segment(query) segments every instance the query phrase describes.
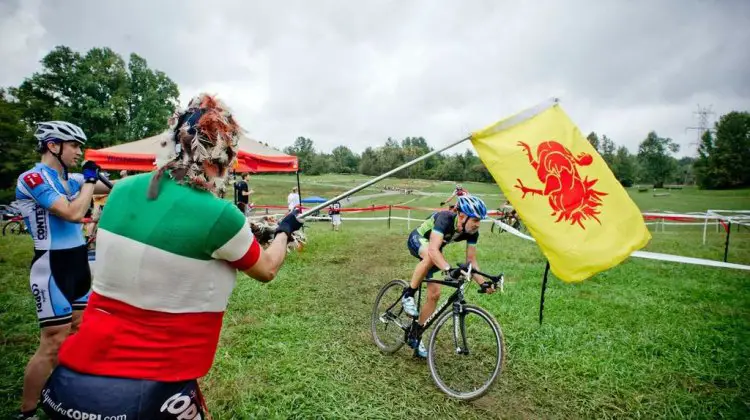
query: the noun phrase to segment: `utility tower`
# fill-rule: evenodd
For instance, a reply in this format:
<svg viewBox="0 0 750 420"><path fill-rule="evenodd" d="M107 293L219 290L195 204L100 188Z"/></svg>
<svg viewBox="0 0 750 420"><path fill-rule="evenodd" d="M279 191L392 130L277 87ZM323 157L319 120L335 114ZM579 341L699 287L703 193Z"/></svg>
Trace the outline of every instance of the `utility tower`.
<svg viewBox="0 0 750 420"><path fill-rule="evenodd" d="M695 142L691 142L689 146L695 147L697 156L697 151L700 146L702 137L706 131L714 131L710 128L709 121L709 116L716 114L712 110L712 105L703 108L698 105L698 111L694 112L698 117L699 126L691 127L686 127L685 131L692 130L697 130L698 132L697 140Z"/></svg>

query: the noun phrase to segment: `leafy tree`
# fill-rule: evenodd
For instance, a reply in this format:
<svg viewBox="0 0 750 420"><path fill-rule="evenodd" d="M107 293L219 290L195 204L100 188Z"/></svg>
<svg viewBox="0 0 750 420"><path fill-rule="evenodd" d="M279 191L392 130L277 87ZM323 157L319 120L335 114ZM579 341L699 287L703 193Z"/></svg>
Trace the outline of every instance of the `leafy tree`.
<svg viewBox="0 0 750 420"><path fill-rule="evenodd" d="M600 144L598 136L595 132L592 131L587 137L587 139L589 142L594 148L598 153L600 150Z"/></svg>
<svg viewBox="0 0 750 420"><path fill-rule="evenodd" d="M627 148L621 145L617 150L617 152L613 159L612 169L615 176L624 187L629 187L633 185L636 179L637 171L637 163L635 157L631 155Z"/></svg>
<svg viewBox="0 0 750 420"><path fill-rule="evenodd" d="M109 48L94 48L82 55L65 46L58 46L42 59L42 70L25 79L19 87L9 90L23 107L22 119L30 126L40 121L52 119L66 120L81 126L88 135L87 147L95 149L156 134L167 128L167 119L175 110L179 94L176 84L163 73L149 69L145 60L133 54L128 66L119 55Z"/></svg>
<svg viewBox="0 0 750 420"><path fill-rule="evenodd" d="M665 183L676 169L676 161L669 155L679 151L679 145L670 138L661 138L652 130L643 142L639 144L638 158L643 169L644 177L648 180L653 182L655 188L662 188Z"/></svg>
<svg viewBox="0 0 750 420"><path fill-rule="evenodd" d="M284 149L285 154L297 156L299 162L300 172L305 173L312 165L315 153L313 140L300 136L295 141L293 145Z"/></svg>
<svg viewBox="0 0 750 420"><path fill-rule="evenodd" d="M16 179L25 170L30 168L37 156L35 152L36 144L29 129L22 119L23 110L21 105L9 99L4 90L0 89L0 150L2 150L2 159L0 159L0 203L10 202L14 199Z"/></svg>
<svg viewBox="0 0 750 420"><path fill-rule="evenodd" d="M616 146L614 142L605 135L602 135L601 142L599 151L602 157L610 168L613 168L615 161Z"/></svg>
<svg viewBox="0 0 750 420"><path fill-rule="evenodd" d="M357 172L359 164L359 157L351 151L347 146L337 146L332 152L333 170L338 173L353 173Z"/></svg>
<svg viewBox="0 0 750 420"><path fill-rule="evenodd" d="M703 134L699 152L699 156L695 164L696 175L699 186L706 189L721 188L730 188L750 185L750 113L733 111L721 117L716 125L715 136L709 131Z"/></svg>

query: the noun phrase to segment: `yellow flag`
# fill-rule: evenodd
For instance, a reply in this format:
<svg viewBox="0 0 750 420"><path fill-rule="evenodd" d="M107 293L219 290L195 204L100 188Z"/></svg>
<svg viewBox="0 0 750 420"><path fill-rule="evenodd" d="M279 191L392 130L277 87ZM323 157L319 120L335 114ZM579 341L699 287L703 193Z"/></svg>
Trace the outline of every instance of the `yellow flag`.
<svg viewBox="0 0 750 420"><path fill-rule="evenodd" d="M471 140L479 156L523 221L549 261L552 272L564 282L578 282L621 263L633 252L645 246L651 238L640 211L600 156L560 107L556 99L520 113L472 134Z"/></svg>

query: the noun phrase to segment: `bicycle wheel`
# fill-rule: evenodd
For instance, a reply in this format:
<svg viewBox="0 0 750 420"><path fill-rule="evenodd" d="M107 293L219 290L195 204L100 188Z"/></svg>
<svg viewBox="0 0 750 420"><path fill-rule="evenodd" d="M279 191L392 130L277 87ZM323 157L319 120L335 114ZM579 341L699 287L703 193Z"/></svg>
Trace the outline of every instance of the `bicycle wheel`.
<svg viewBox="0 0 750 420"><path fill-rule="evenodd" d="M22 223L18 221L10 221L3 226L3 236L13 234L18 235L22 233L23 233L24 229Z"/></svg>
<svg viewBox="0 0 750 420"><path fill-rule="evenodd" d="M401 297L405 288L407 287L407 283L402 280L393 280L382 288L376 298L372 313L371 326L372 336L375 343L381 351L388 354L393 353L400 349L404 342L406 329L410 326L411 319L404 311L401 304Z"/></svg>
<svg viewBox="0 0 750 420"><path fill-rule="evenodd" d="M463 305L463 313L455 316L452 310L444 313L438 321L430 338L428 354L428 363L431 375L438 388L451 397L462 400L472 400L480 397L486 393L501 371L505 355L503 334L500 327L492 315L481 308L473 305Z"/></svg>

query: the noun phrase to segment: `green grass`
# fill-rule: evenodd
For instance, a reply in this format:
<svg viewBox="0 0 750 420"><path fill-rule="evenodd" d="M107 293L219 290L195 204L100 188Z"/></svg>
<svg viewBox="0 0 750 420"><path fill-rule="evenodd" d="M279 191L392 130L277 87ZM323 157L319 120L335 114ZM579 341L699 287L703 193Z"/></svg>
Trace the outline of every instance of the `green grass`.
<svg viewBox="0 0 750 420"><path fill-rule="evenodd" d="M380 287L390 279L408 277L416 262L405 249L407 222L362 222L348 221L341 232L331 232L328 223L307 223L309 243L302 253L290 255L276 280L265 285L240 274L226 314L219 348L212 371L201 381L214 419L275 418L425 418L454 419L521 418L748 418L750 407L750 272L633 259L575 286L551 279L547 292L544 325L538 326L539 294L545 260L535 245L506 234L491 234L484 225L478 255L484 271L506 273L506 293L486 296L469 289L468 300L491 311L504 329L507 356L504 371L486 397L470 403L448 400L432 383L426 363L413 359L406 347L393 355L380 355L369 334L371 304ZM7 418L17 406L25 363L36 348L38 331L28 286L28 266L32 253L30 239L0 237L0 341L3 347L0 363L0 418ZM724 235L711 230L704 247L701 228L668 226L666 232L655 232L646 250L714 259L723 258ZM291 184L257 177L252 186L272 203L284 202ZM713 204L726 195L682 190L698 204L746 209L747 191L718 205ZM750 232L732 232L729 261L750 264ZM445 251L450 262L462 260L462 245L451 245ZM302 188L320 195L339 188L305 183ZM319 177L320 183L347 184L347 177ZM664 211L702 211L704 207L662 207ZM415 198L404 195L385 198L400 200Z"/></svg>

